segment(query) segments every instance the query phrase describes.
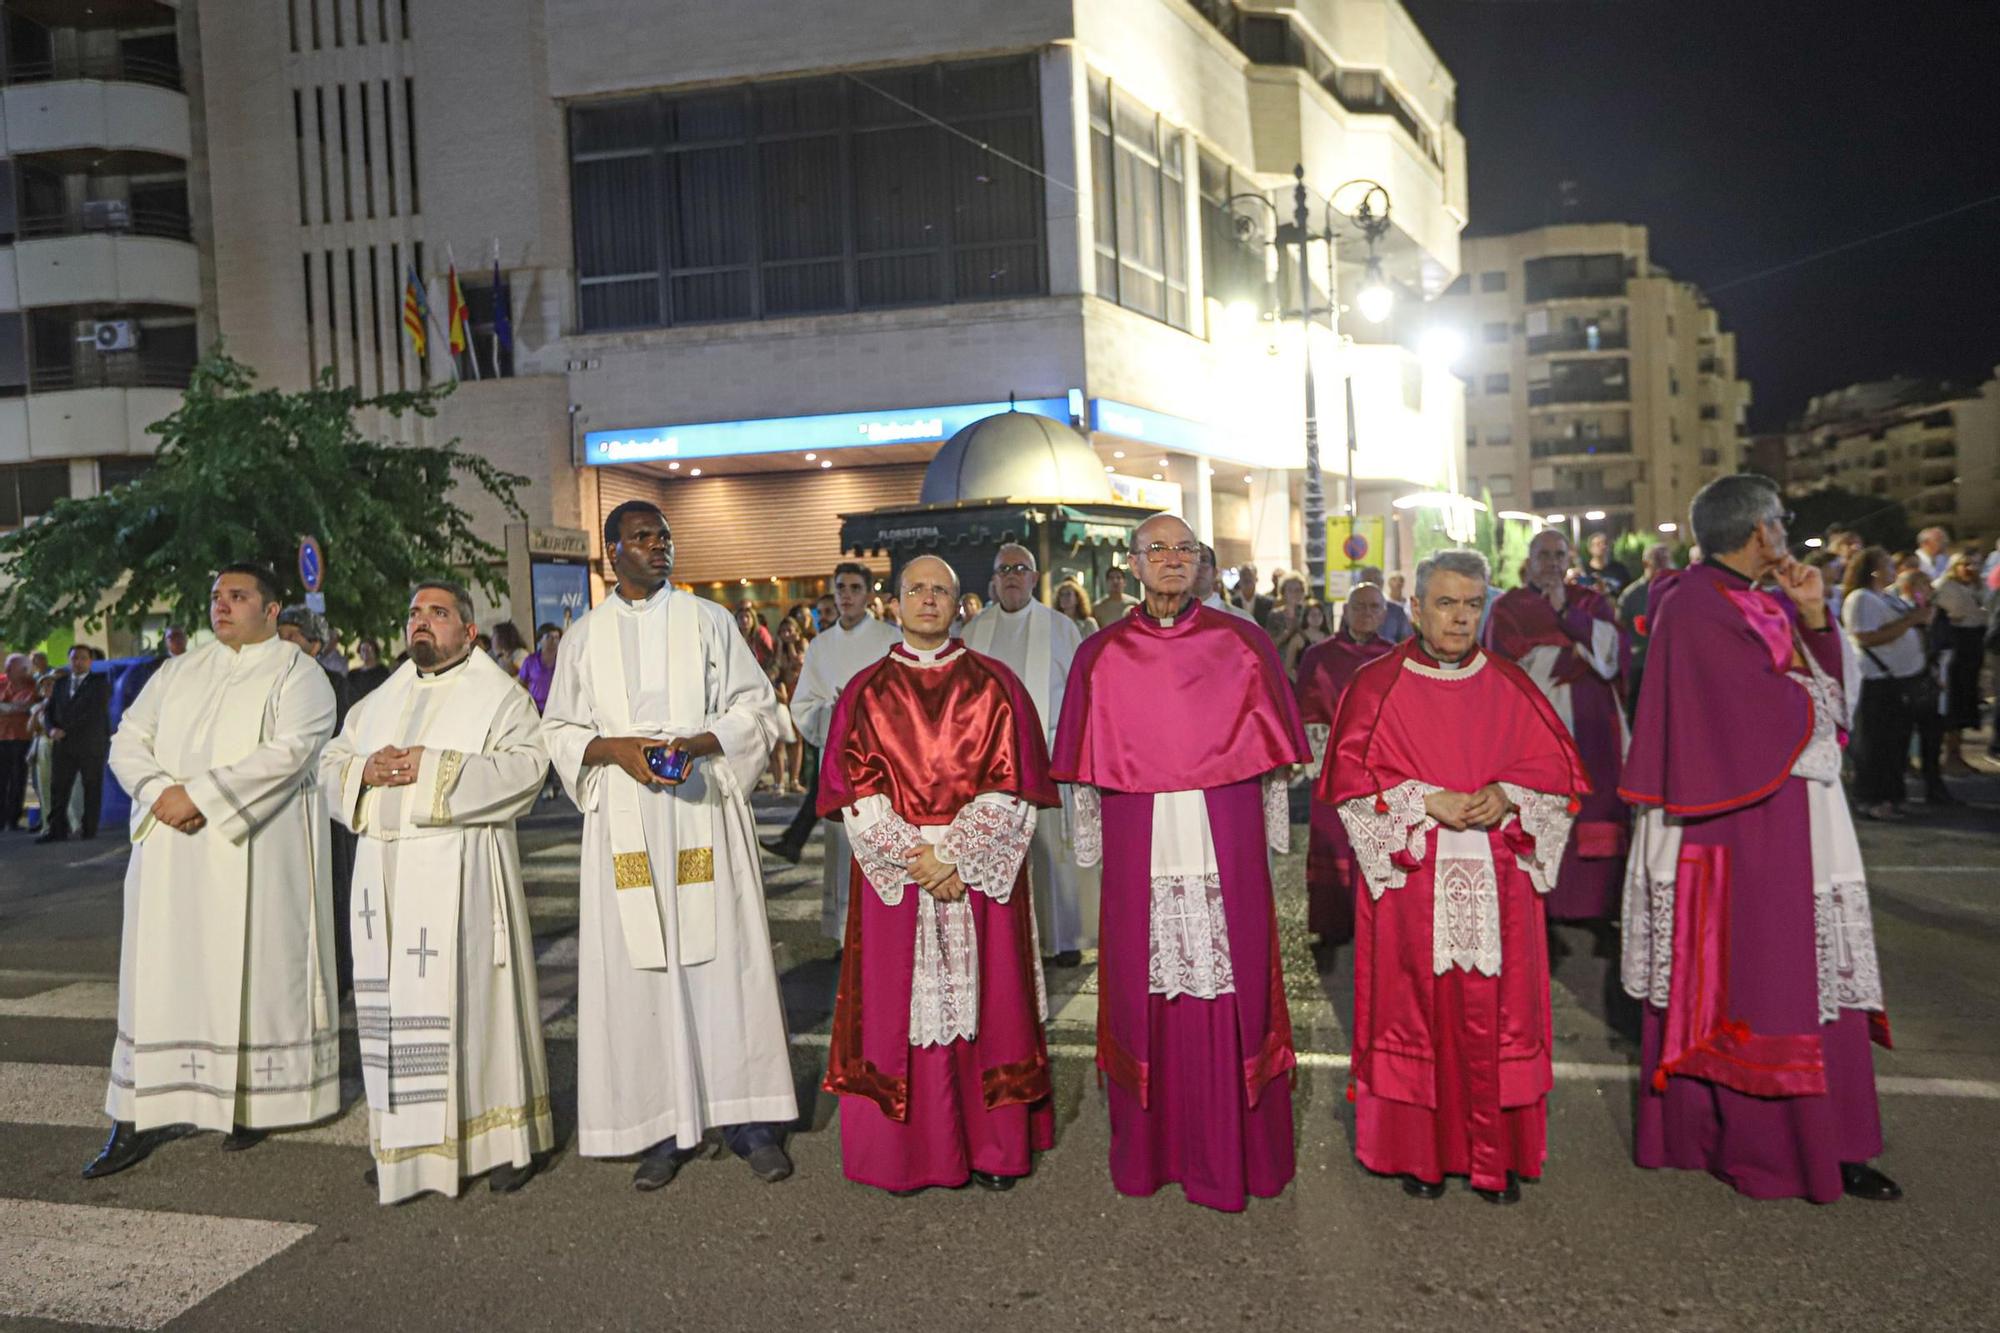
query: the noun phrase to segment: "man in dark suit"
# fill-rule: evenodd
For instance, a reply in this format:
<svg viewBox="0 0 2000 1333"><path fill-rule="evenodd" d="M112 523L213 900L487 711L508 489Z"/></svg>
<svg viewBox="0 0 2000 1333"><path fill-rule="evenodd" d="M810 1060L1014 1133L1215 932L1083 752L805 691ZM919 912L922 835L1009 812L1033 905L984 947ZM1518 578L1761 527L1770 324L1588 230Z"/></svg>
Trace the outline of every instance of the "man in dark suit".
<svg viewBox="0 0 2000 1333"><path fill-rule="evenodd" d="M37 842L65 841L70 835L68 808L72 782L83 782L83 811L80 838L94 838L102 806L102 792L110 741L109 707L110 691L108 675L93 674L92 667L101 655L90 646L79 644L70 649L68 675L57 680L45 714L52 747L52 789L47 801L46 830Z"/></svg>

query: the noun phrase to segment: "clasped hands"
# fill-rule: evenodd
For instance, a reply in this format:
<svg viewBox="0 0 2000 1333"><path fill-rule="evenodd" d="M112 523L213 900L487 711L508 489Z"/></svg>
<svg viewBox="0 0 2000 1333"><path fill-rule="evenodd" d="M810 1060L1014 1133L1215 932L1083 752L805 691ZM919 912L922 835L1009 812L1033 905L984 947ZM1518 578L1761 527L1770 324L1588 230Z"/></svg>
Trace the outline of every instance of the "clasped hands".
<svg viewBox="0 0 2000 1333"><path fill-rule="evenodd" d="M393 787L415 783L424 753L424 746L406 747L385 746L368 757L362 776L363 785L371 787Z"/></svg>
<svg viewBox="0 0 2000 1333"><path fill-rule="evenodd" d="M668 738L637 736L598 736L589 742L582 757L586 765L608 765L617 767L641 785L651 787L670 785L649 767L646 752L657 747L685 752L697 759L720 754L722 747L713 732L702 732L684 737Z"/></svg>
<svg viewBox="0 0 2000 1333"><path fill-rule="evenodd" d="M174 784L160 794L151 807L151 814L158 822L184 834L195 834L205 827L205 817L190 797L184 784Z"/></svg>
<svg viewBox="0 0 2000 1333"><path fill-rule="evenodd" d="M1499 784L1493 783L1469 793L1442 791L1430 793L1425 800L1425 812L1440 825L1454 831L1463 831L1469 828L1491 829L1499 826L1515 808Z"/></svg>
<svg viewBox="0 0 2000 1333"><path fill-rule="evenodd" d="M925 842L914 857L905 862L905 867L913 882L939 902L953 902L964 898L967 890L954 865L940 860L933 845Z"/></svg>

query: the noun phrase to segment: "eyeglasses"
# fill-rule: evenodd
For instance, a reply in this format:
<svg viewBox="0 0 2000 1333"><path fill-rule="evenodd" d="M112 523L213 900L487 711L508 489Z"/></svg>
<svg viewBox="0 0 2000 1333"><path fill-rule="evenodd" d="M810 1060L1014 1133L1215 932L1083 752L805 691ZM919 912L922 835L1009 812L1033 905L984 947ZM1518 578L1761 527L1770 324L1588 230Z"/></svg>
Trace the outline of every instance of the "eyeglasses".
<svg viewBox="0 0 2000 1333"><path fill-rule="evenodd" d="M1201 554L1199 545L1195 543L1181 543L1177 544L1151 543L1140 552L1150 560L1157 563L1166 561L1171 557L1181 560L1197 560Z"/></svg>
<svg viewBox="0 0 2000 1333"><path fill-rule="evenodd" d="M1794 523L1796 519L1795 512L1790 510L1782 510L1766 521L1775 522L1788 530Z"/></svg>
<svg viewBox="0 0 2000 1333"><path fill-rule="evenodd" d="M1032 574L1036 572L1036 567L1030 563L1016 563L995 565L995 574L1006 575Z"/></svg>

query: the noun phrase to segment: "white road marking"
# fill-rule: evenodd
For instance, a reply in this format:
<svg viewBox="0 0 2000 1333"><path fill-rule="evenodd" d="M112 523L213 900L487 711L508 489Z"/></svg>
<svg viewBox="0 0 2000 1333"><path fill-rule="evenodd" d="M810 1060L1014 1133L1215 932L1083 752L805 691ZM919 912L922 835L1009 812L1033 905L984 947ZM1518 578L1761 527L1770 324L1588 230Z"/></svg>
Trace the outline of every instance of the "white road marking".
<svg viewBox="0 0 2000 1333"><path fill-rule="evenodd" d="M0 1198L0 1315L142 1329L157 1329L313 1232L314 1227L303 1224Z"/></svg>
<svg viewBox="0 0 2000 1333"><path fill-rule="evenodd" d="M0 999L0 1017L83 1019L116 1019L117 981L86 980L71 982L24 997Z"/></svg>

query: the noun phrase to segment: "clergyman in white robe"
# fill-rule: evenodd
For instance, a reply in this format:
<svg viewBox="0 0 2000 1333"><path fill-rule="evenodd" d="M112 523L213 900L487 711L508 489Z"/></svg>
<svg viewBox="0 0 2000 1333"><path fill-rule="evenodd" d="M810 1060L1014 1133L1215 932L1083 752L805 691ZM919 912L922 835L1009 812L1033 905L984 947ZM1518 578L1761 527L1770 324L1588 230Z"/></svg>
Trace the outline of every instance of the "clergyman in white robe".
<svg viewBox="0 0 2000 1333"><path fill-rule="evenodd" d="M1096 947L1101 873L1098 867L1079 868L1072 838L1075 794L1071 786L1062 784L1063 806L1036 811L1036 829L1027 862L1041 949L1056 956ZM1020 611L1010 612L996 600L965 629L964 642L975 651L1002 661L1024 683L1042 720L1045 740L1052 745L1071 665L1083 638L1074 620L1031 598Z"/></svg>
<svg viewBox="0 0 2000 1333"><path fill-rule="evenodd" d="M215 641L166 662L141 691L111 740L110 767L131 798L132 852L125 875L117 1028L105 1113L140 1130L183 1123L228 1133L311 1123L336 1113L339 1101L329 824L317 777L316 761L334 726L335 699L321 666L276 637L234 649ZM196 832L181 833L152 816L154 802L179 783L206 820Z"/></svg>
<svg viewBox="0 0 2000 1333"><path fill-rule="evenodd" d="M580 893L578 1028L578 1148L585 1156L625 1156L673 1142L690 1151L708 1129L791 1121L798 1114L789 1048L769 934L750 794L779 735L776 696L725 608L667 585L637 604L615 593L574 623L563 639L543 719L543 733L553 764L571 798L584 813ZM686 782L670 787L643 786L615 765L584 765L584 750L598 736L684 737L712 732L722 753L696 761Z"/></svg>
<svg viewBox="0 0 2000 1333"><path fill-rule="evenodd" d="M818 634L809 644L789 709L800 735L817 750L824 748L834 709L844 688L862 669L880 660L903 637L898 627L866 615L851 630L836 622ZM821 909L821 933L839 943L845 939L850 883L851 845L843 819L830 817L822 822L827 834L824 852Z"/></svg>
<svg viewBox="0 0 2000 1333"><path fill-rule="evenodd" d="M462 1181L502 1166L525 1168L554 1145L532 934L520 869L514 821L533 809L548 765L532 698L486 654L474 651L454 665L426 674L407 661L356 706L321 760L321 781L336 818L359 836L351 903L356 1008L380 1200L385 1205L428 1190L455 1197ZM362 781L369 757L386 746L423 749L413 784L375 787Z"/></svg>

